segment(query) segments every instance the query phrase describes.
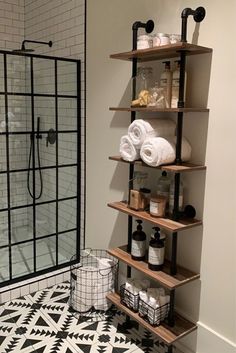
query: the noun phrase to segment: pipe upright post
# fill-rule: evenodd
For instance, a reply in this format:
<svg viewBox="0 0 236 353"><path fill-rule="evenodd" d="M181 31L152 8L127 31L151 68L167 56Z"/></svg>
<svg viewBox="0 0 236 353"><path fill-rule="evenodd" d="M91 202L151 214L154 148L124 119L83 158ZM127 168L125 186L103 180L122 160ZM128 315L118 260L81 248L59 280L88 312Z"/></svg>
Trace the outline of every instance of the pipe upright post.
<svg viewBox="0 0 236 353"><path fill-rule="evenodd" d="M172 327L175 325L174 309L175 297L175 290L171 290L170 293L170 305L168 317L168 325Z"/></svg>

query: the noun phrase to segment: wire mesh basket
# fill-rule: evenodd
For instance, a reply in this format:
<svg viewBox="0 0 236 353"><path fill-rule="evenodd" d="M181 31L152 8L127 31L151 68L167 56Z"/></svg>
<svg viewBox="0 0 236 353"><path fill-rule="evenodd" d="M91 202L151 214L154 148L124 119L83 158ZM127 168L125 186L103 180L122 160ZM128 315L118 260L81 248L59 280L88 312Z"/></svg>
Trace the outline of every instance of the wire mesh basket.
<svg viewBox="0 0 236 353"><path fill-rule="evenodd" d="M94 249L95 250L86 249L81 252L79 264L71 265L71 274L70 278L71 282L70 297L70 306L72 310L83 316L87 316L92 313L93 313L96 318L96 313L108 311L111 305L109 301L106 299L106 295L116 289L118 269L118 260L112 256L108 254L106 250ZM75 256L73 256L72 261L75 260Z"/></svg>
<svg viewBox="0 0 236 353"><path fill-rule="evenodd" d="M163 305L157 308L154 308L147 303L141 299L139 301L139 307L138 312L139 310L139 316L143 318L145 321L149 322L152 326L156 326L160 325L162 321L163 321L168 317L169 309L169 303Z"/></svg>
<svg viewBox="0 0 236 353"><path fill-rule="evenodd" d="M122 284L120 287L120 299L121 303L129 308L135 312L138 312L139 308L139 294L134 294L125 288L125 284Z"/></svg>

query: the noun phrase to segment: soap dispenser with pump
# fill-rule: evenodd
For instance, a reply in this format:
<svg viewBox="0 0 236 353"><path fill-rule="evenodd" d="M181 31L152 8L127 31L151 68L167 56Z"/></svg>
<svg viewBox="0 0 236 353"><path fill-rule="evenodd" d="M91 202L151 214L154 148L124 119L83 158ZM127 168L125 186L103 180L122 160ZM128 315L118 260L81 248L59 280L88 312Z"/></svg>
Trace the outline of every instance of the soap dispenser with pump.
<svg viewBox="0 0 236 353"><path fill-rule="evenodd" d="M143 261L145 260L146 248L146 235L144 231L142 229L142 221L140 220L135 221L138 223L137 228L137 230L133 232L132 236L131 249L131 258L134 260L139 261Z"/></svg>
<svg viewBox="0 0 236 353"><path fill-rule="evenodd" d="M164 263L164 259L165 247L164 242L161 238L160 229L159 227L153 227L154 231L155 229L155 233L154 235L151 239L149 243L148 258L148 268L154 271L160 271L163 267Z"/></svg>

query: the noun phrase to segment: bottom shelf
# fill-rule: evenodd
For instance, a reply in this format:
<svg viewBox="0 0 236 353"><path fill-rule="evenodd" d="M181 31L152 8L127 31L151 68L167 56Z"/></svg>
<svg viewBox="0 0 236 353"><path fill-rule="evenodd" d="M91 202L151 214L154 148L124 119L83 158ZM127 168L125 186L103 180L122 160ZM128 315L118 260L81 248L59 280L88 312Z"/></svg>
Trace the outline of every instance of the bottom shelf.
<svg viewBox="0 0 236 353"><path fill-rule="evenodd" d="M178 314L175 314L175 326L170 328L167 324L163 323L160 326L154 327L144 320L136 313L135 313L125 306L120 302L120 296L116 293L111 293L106 296L110 301L122 311L135 320L144 327L148 330L156 335L169 345L173 344L174 342L188 334L197 329L197 325L185 319Z"/></svg>

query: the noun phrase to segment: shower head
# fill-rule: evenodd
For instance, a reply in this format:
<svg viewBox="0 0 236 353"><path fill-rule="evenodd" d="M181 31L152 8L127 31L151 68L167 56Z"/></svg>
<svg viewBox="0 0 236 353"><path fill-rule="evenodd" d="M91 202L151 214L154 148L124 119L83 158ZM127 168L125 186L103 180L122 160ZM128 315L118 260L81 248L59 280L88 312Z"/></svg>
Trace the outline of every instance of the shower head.
<svg viewBox="0 0 236 353"><path fill-rule="evenodd" d="M25 46L26 41L28 43L34 43L48 45L50 47L52 47L52 41L47 42L41 41L28 40L24 40L22 43L21 47L22 48L13 50L13 52L20 53L25 53L34 52L34 49L30 48L27 49Z"/></svg>

